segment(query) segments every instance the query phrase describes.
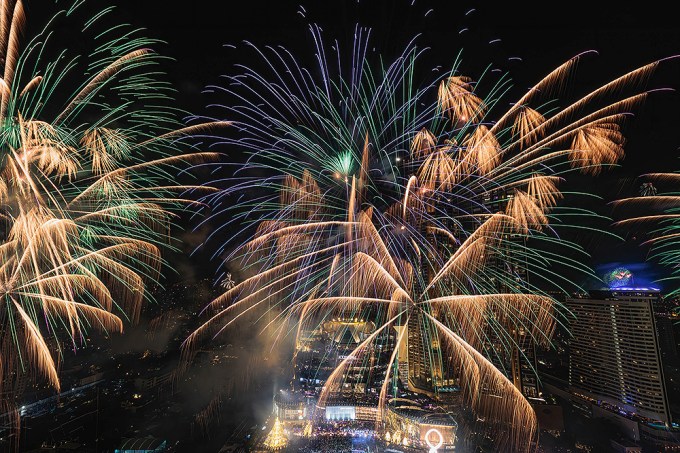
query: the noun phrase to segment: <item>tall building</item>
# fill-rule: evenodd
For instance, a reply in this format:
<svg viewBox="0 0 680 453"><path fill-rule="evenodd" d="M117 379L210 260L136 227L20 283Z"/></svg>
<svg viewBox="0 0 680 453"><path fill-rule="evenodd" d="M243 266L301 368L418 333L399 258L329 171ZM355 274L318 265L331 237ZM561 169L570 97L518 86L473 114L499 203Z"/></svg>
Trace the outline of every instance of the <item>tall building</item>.
<svg viewBox="0 0 680 453"><path fill-rule="evenodd" d="M569 384L573 393L589 399L611 405L616 409L670 425L671 419L663 371L660 347L654 315L654 304L661 300L659 292L648 288L620 288L613 290L591 291L589 295L578 298L568 298L566 304L576 317L571 326Z"/></svg>
<svg viewBox="0 0 680 453"><path fill-rule="evenodd" d="M424 315L417 313L409 319L407 336L408 350L408 374L409 382L417 388L424 390L432 390L432 375L434 371L431 366L430 355L430 351L427 347L429 332L424 329L423 320Z"/></svg>
<svg viewBox="0 0 680 453"><path fill-rule="evenodd" d="M428 319L426 314L420 311L416 311L409 318L405 325L394 325L397 337L403 335L397 357L397 364L399 379L405 387L413 391L435 396L441 392L449 392L455 380L453 373L454 364L443 356L440 334L438 330ZM422 258L417 268L413 291L416 294L422 293L435 274L435 270ZM423 236L427 235L425 226L421 224ZM426 312L430 309L425 306L421 308Z"/></svg>
<svg viewBox="0 0 680 453"><path fill-rule="evenodd" d="M536 398L540 395L539 381L537 376L536 343L530 334L524 329L511 325L496 325L491 320L485 330L485 343L482 348L486 357L506 376L525 397ZM491 282L495 291L501 294L531 292L528 288L529 275L527 269L527 263L517 248L525 245L526 237L518 234L507 234L497 250L493 251L489 261L489 272L491 276ZM485 209L491 212L503 212L515 194L504 190L496 190L485 193L484 202Z"/></svg>
<svg viewBox="0 0 680 453"><path fill-rule="evenodd" d="M496 325L490 322L485 329L485 341L482 349L489 361L506 376L525 397L537 398L540 392L539 383L536 371L537 367L536 360L536 343L527 330L510 325Z"/></svg>
<svg viewBox="0 0 680 453"><path fill-rule="evenodd" d="M440 392L446 392L454 384L455 380L452 371L452 364L443 357L439 335L435 328L427 321L422 313L417 313L411 317L406 325L394 327L397 337L404 334L397 355L397 366L399 379L403 386L413 391L424 393L434 397Z"/></svg>

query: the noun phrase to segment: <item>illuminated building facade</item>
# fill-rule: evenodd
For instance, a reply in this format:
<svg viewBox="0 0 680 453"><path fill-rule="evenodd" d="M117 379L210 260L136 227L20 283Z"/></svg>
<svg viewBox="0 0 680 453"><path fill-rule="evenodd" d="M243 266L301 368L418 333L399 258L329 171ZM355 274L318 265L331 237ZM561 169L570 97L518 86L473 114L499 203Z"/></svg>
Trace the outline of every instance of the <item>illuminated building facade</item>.
<svg viewBox="0 0 680 453"><path fill-rule="evenodd" d="M326 405L325 410L325 418L327 422L342 421L351 421L374 422L377 420L378 408L376 404L364 404L357 402L343 401L345 402L331 402Z"/></svg>
<svg viewBox="0 0 680 453"><path fill-rule="evenodd" d="M329 341L327 345L327 355L334 368L346 361L350 363L345 369L342 378L340 392L348 396L361 395L366 393L377 363L376 351L374 347L368 348L367 353L357 357L352 356L353 350L375 330L375 324L371 321L355 318L338 318L322 323L322 329Z"/></svg>
<svg viewBox="0 0 680 453"><path fill-rule="evenodd" d="M393 326L396 332L395 337L402 335L403 329L407 329L401 342L397 354L397 374L402 385L412 391L423 393L435 397L438 393L447 391L454 386L456 381L452 369L454 364L443 356L439 335L434 327L424 317L423 313L418 313L409 319L408 325L402 326Z"/></svg>
<svg viewBox="0 0 680 453"><path fill-rule="evenodd" d="M591 291L590 295L579 298L569 298L566 302L567 306L576 316L571 325L572 340L570 346L569 383L573 393L595 401L606 403L633 414L670 425L671 419L662 365L660 348L655 321L653 305L661 300L658 290L649 288L618 288L605 291Z"/></svg>
<svg viewBox="0 0 680 453"><path fill-rule="evenodd" d="M437 444L438 451L451 451L455 449L457 425L456 421L448 414L437 409L427 408L410 399L393 398L388 405L385 418L382 436L386 444L428 450Z"/></svg>
<svg viewBox="0 0 680 453"><path fill-rule="evenodd" d="M356 420L356 413L355 406L349 405L330 405L330 404L325 407L325 416L326 420L331 421L349 421Z"/></svg>
<svg viewBox="0 0 680 453"><path fill-rule="evenodd" d="M274 416L282 421L286 423L304 423L308 416L313 410L315 401L294 392L282 390L275 394L273 408Z"/></svg>
<svg viewBox="0 0 680 453"><path fill-rule="evenodd" d="M387 353L386 338L376 342L379 346L372 345L359 357L353 357L352 353L359 343L367 338L375 329L375 325L372 321L356 318L334 318L320 324L315 330L304 333L296 347L295 366L295 388L308 396L317 395L332 372L344 361L349 362L340 381L339 392L349 397L366 394L375 390L373 384L381 379L386 370L385 361L378 360L380 354Z"/></svg>

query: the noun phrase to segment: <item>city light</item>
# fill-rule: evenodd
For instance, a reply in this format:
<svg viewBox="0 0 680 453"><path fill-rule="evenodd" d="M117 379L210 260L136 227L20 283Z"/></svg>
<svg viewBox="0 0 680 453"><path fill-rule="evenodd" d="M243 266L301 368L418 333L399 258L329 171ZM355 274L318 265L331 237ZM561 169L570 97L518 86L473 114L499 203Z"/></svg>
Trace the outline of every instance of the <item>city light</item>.
<svg viewBox="0 0 680 453"><path fill-rule="evenodd" d="M442 434L436 429L432 428L425 434L425 439L427 444L430 448L429 453L437 453L438 449L442 446L444 442L444 438Z"/></svg>

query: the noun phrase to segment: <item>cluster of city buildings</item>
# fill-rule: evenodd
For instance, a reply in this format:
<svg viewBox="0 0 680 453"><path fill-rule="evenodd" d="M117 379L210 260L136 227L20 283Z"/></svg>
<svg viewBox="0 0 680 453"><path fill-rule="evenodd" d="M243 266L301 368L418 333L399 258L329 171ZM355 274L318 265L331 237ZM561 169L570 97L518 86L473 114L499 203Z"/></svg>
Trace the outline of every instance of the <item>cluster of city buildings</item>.
<svg viewBox="0 0 680 453"><path fill-rule="evenodd" d="M664 299L658 289L647 287L617 287L592 292L565 299L565 305L573 316L567 350L562 352L568 362L568 375L566 379L546 373L539 373L544 384L544 391L556 395L588 419L597 419L608 424L620 438L611 440L613 444L628 445L623 451L646 449L650 451L680 451L680 428L673 418L678 406L673 407L669 388L678 372L678 355L676 327L677 313L673 308L673 301Z"/></svg>
<svg viewBox="0 0 680 453"><path fill-rule="evenodd" d="M435 398L432 392L415 392L399 384L398 397L391 398L380 418L379 396L387 373L386 364L392 352L400 327L386 332L374 342L369 351L360 357L350 357L358 344L374 333L376 327L371 320L355 318L335 318L322 323L316 328L301 335L296 350L294 367L295 373L290 388L277 391L273 402L274 417L282 422L290 435L299 437L330 436L337 434L371 438L374 442L403 449L429 449L429 443L440 444L440 451L453 450L455 446L457 423L454 416L447 406ZM321 397L322 389L340 362L348 363L334 391ZM406 354L396 367L406 374L411 367L403 364L410 355ZM408 373L403 380L408 381Z"/></svg>
<svg viewBox="0 0 680 453"><path fill-rule="evenodd" d="M561 300L568 322L558 334L553 348L549 351L541 350L525 332L515 332L515 350L495 349L492 335L485 350L491 361L503 371L534 407L544 438L552 436L554 450L608 451L680 451L680 426L673 420L678 408L669 397L669 390L677 383L678 361L676 313L672 301L663 298L659 290L647 287L619 287L573 295ZM424 337L417 329L410 329L396 354L395 371L391 376L388 402L381 410L379 396L387 371L386 366L397 336L408 326L398 326L381 334L369 352L357 358L348 357L360 342L376 330L371 320L356 318L335 318L327 321L300 336L296 349L293 378L290 387L276 392L273 403L273 416L278 419L289 437L312 437L317 432L331 436L335 430L346 435L369 435L384 447L399 451L426 451L436 444L437 451L464 450L464 445L484 444L486 434L481 432L462 403L456 373L436 358L441 356L437 339ZM598 439L578 434L573 419L608 427ZM341 362L348 363L334 391L320 399L321 392L331 374Z"/></svg>

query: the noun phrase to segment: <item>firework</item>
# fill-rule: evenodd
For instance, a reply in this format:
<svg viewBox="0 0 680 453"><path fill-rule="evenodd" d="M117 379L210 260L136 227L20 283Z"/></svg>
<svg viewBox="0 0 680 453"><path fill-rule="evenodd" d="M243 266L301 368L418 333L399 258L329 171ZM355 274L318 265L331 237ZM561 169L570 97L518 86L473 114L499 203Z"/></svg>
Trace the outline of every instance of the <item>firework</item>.
<svg viewBox="0 0 680 453"><path fill-rule="evenodd" d="M496 437L504 448L529 449L537 434L535 413L521 393L491 361L498 352L490 345L495 337L506 352L519 349L519 335L547 347L560 316L560 305L540 289L546 282L559 289L571 284L558 270L560 266L591 273L578 259L567 258L584 252L577 245L562 238L562 233L580 227L569 219L591 213L563 205L559 184L572 171L594 174L622 158L624 138L619 130L628 110L646 98L646 92L602 102L651 74L656 62L615 79L558 110L548 108L547 94L560 87L586 52L557 67L504 111L499 102L511 94L511 82L507 75L488 82L489 73L475 80L459 74L463 64L458 59L445 79L415 85L420 49L412 42L392 65L374 64L367 54L369 30L358 28L350 63L345 65L339 46L326 47L318 27L312 27L319 67L307 70L286 49L257 51L274 72L270 77L247 68L222 89L241 101L226 108L241 134L225 143L253 151L234 185L211 199L233 217L215 232L220 234L236 221L256 230L251 239L228 254L226 261L239 261L250 275L207 306L208 320L187 339L184 350L190 352L202 338L212 338L237 322L257 322L274 331L276 342L295 336L334 317L370 319L376 327L329 376L319 397L319 407L340 388L351 360L367 356L373 345L392 329L398 331L380 393L380 412L395 386L394 365L404 339L419 334L437 357L420 357L435 388L446 365L459 380L467 407L510 434ZM408 376L408 388L421 390ZM233 194L241 197L237 203L228 203ZM480 87L490 87L484 96Z"/></svg>
<svg viewBox="0 0 680 453"><path fill-rule="evenodd" d="M670 272L662 281L668 286L668 295L674 295L678 293L677 281L680 277L677 264L678 260L677 239L680 235L677 231L680 205L680 199L675 190L659 193L655 183L663 187L674 187L680 179L680 174L674 173L652 173L641 176L648 180L642 184L639 190L640 196L617 200L611 204L622 219L613 225L629 230L633 229L647 234L649 238L640 245L649 247L647 258L658 263Z"/></svg>
<svg viewBox="0 0 680 453"><path fill-rule="evenodd" d="M633 276L631 272L625 268L619 267L607 273L604 277L604 282L611 288L615 288L626 287L631 286Z"/></svg>
<svg viewBox="0 0 680 453"><path fill-rule="evenodd" d="M119 37L111 37L118 31L96 34L92 62L78 57L68 60L64 51L52 48L48 29L26 42L21 38L25 20L22 0L0 2L0 56L3 63L0 84L0 293L3 302L0 311L0 378L3 406L26 375L46 380L54 389L59 390L58 364L64 349L82 347L91 328L111 333L122 331L125 317L134 322L138 319L146 287L159 279L162 263L160 249L170 245L166 239L176 211L194 203L183 193L209 190L201 186L182 186L172 182L177 168L212 156L208 154L176 154L182 138L209 126L179 128L169 107L146 108L142 105L162 105L168 98L169 86L155 78L159 57L148 47L157 43L131 32ZM76 2L56 14L51 22L80 22L83 2ZM107 8L85 21L83 33L89 33L106 20L112 9ZM47 55L58 54L52 61Z"/></svg>

